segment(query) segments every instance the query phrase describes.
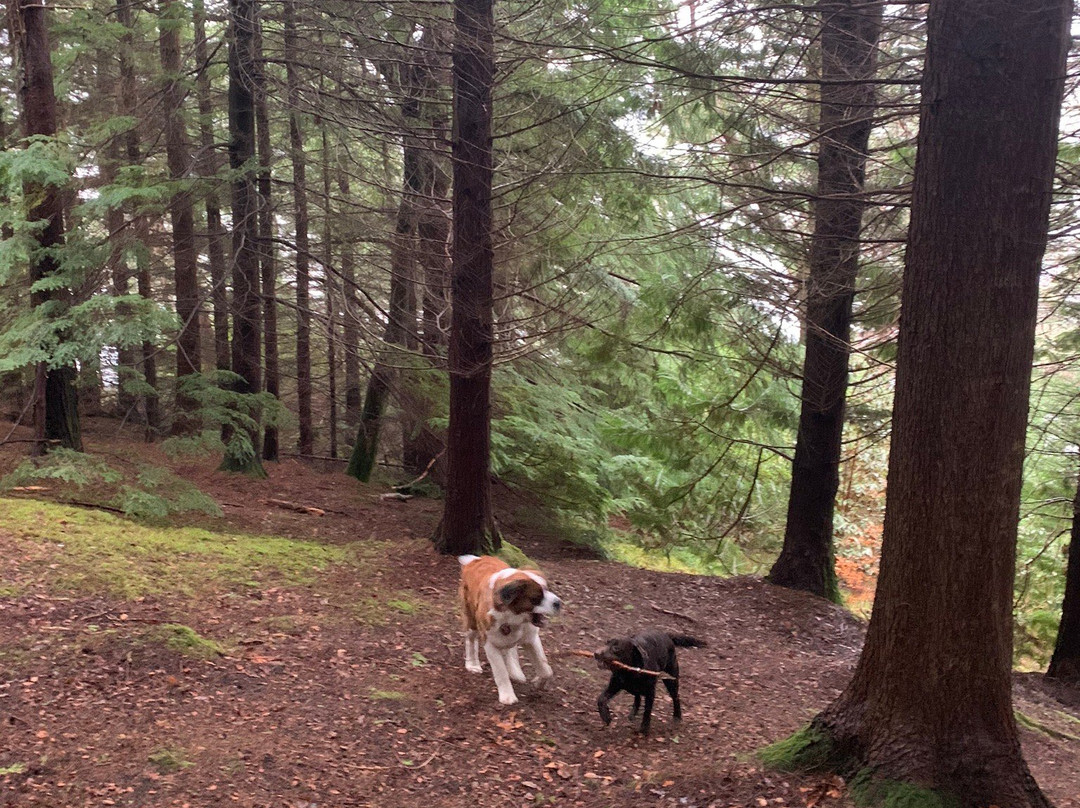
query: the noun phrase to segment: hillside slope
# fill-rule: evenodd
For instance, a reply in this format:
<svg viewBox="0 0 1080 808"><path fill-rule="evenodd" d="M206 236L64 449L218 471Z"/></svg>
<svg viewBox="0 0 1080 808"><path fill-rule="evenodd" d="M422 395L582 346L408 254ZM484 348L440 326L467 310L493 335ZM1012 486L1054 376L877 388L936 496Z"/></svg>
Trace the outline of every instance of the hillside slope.
<svg viewBox="0 0 1080 808"><path fill-rule="evenodd" d="M456 606L457 563L433 553L426 539L439 515L437 501L382 501L379 490L286 461L265 482L218 475L207 462L177 468L220 502L226 515L196 528L150 529L100 511L0 498L0 553L10 560L0 581L0 806L466 806L846 806L842 781L763 772L749 753L797 728L840 690L857 657L863 626L837 607L751 579L724 580L639 570L585 558L521 534L508 537L537 559L568 608L544 633L557 676L545 691L518 685L519 705L500 708L490 675L466 674ZM616 698L614 725L604 728L594 706L607 677L588 660L564 654L646 626L661 626L702 636L710 646L680 653L685 721L673 725L667 695L659 694L650 739L638 737L628 722L629 696ZM1027 757L1039 782L1060 808L1080 808L1080 698L1075 691L1047 688L1037 676L1017 678L1016 695ZM322 516L293 512L267 502L271 497L326 509ZM109 452L134 451L111 442Z"/></svg>

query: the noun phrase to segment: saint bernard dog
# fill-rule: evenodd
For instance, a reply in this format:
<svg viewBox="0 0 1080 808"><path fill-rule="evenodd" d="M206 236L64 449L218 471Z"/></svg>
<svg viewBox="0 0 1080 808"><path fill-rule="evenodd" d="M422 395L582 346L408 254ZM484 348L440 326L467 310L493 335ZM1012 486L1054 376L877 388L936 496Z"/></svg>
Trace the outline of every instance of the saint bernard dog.
<svg viewBox="0 0 1080 808"><path fill-rule="evenodd" d="M491 556L462 555L457 558L462 567L460 590L465 630L465 667L471 673L482 673L478 650L482 643L498 689L500 704L511 705L518 701L511 682L526 682L518 656L518 647L523 646L530 652L536 673L532 683L541 685L553 675L540 641L539 630L547 615L558 614L562 605L560 599L548 589L545 579L538 572L512 568L499 559Z"/></svg>

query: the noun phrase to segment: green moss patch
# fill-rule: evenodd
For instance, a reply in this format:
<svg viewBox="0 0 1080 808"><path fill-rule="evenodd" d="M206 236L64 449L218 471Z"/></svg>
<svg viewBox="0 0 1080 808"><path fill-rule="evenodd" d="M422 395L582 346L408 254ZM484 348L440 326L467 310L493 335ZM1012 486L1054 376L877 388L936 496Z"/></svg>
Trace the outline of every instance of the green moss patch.
<svg viewBox="0 0 1080 808"><path fill-rule="evenodd" d="M160 528L137 523L106 513L35 501L0 498L4 535L14 543L15 557L23 559L15 581L2 583L11 595L31 584L43 585L53 592L105 595L129 600L141 596L166 593L193 598L211 592L259 587L268 582L279 584L306 584L333 564L347 561L347 549L287 538L231 533L218 533L191 527Z"/></svg>
<svg viewBox="0 0 1080 808"><path fill-rule="evenodd" d="M190 767L195 764L188 760L184 751L180 749L166 748L157 749L148 756L148 761L162 774L170 774Z"/></svg>
<svg viewBox="0 0 1080 808"><path fill-rule="evenodd" d="M504 539L496 556L512 567L519 568L528 568L539 569L538 565L534 562L518 547L508 542Z"/></svg>
<svg viewBox="0 0 1080 808"><path fill-rule="evenodd" d="M407 695L401 691L373 689L372 687L369 694L369 699L380 701L399 701L407 699Z"/></svg>
<svg viewBox="0 0 1080 808"><path fill-rule="evenodd" d="M809 725L785 738L759 750L756 755L766 767L787 772L804 772L830 769L835 756L835 749L831 738L825 733Z"/></svg>
<svg viewBox="0 0 1080 808"><path fill-rule="evenodd" d="M203 637L189 627L181 624L164 624L147 630L143 636L146 641L153 643L159 643L166 648L184 656L200 659L209 659L226 655L225 649L215 641Z"/></svg>
<svg viewBox="0 0 1080 808"><path fill-rule="evenodd" d="M860 808L959 808L959 800L954 796L910 783L875 777L871 769L863 769L852 778L848 785L849 792L856 806Z"/></svg>

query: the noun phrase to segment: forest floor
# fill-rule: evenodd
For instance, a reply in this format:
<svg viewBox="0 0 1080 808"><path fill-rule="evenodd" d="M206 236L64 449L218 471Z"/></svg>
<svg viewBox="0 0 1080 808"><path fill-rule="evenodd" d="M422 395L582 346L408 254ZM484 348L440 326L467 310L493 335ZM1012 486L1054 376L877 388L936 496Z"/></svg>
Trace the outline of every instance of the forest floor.
<svg viewBox="0 0 1080 808"><path fill-rule="evenodd" d="M543 632L556 677L544 690L518 685L519 704L501 708L491 676L466 674L456 600L458 562L434 553L428 541L442 503L418 498L405 502L380 499L385 490L292 460L270 465L267 481L218 474L211 462L176 462L99 424L88 431L89 449L168 465L214 497L226 513L170 552L168 534L145 532L115 514L0 497L0 777L0 806L264 806L278 808L497 806L754 806L847 806L849 800L840 779L765 772L752 751L797 729L840 691L856 661L865 626L839 607L749 578L722 579L641 570L595 559L524 528L514 497L499 488L495 496L506 536L537 562L567 607ZM616 722L604 728L594 704L608 677L590 661L564 654L649 625L700 635L709 647L680 652L684 721L673 724L667 694L658 694L651 737L637 736L628 718L629 696L615 699ZM1080 692L1049 686L1036 675L1017 675L1014 692L1025 752L1036 779L1059 808L1080 808ZM289 537L294 544L253 543L262 561L248 568L230 553L253 536ZM12 469L26 445L0 446L0 473ZM122 549L96 558L83 540L91 533ZM322 516L289 511L266 502L274 498L325 509Z"/></svg>

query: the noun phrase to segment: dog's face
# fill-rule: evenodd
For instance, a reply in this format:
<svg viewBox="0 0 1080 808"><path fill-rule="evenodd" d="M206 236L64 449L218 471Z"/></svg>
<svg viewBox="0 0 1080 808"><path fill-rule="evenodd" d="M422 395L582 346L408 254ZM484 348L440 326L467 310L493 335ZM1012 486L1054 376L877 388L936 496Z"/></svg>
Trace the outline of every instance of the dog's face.
<svg viewBox="0 0 1080 808"><path fill-rule="evenodd" d="M629 638L610 639L604 648L594 653L594 657L600 669L609 667L612 661L617 661L627 665L635 666L635 646Z"/></svg>
<svg viewBox="0 0 1080 808"><path fill-rule="evenodd" d="M531 576L524 579L517 579L497 588L494 608L498 611L505 611L519 619L513 622L531 622L539 628L543 625L547 616L557 614L561 609L561 600L543 586L539 580Z"/></svg>

